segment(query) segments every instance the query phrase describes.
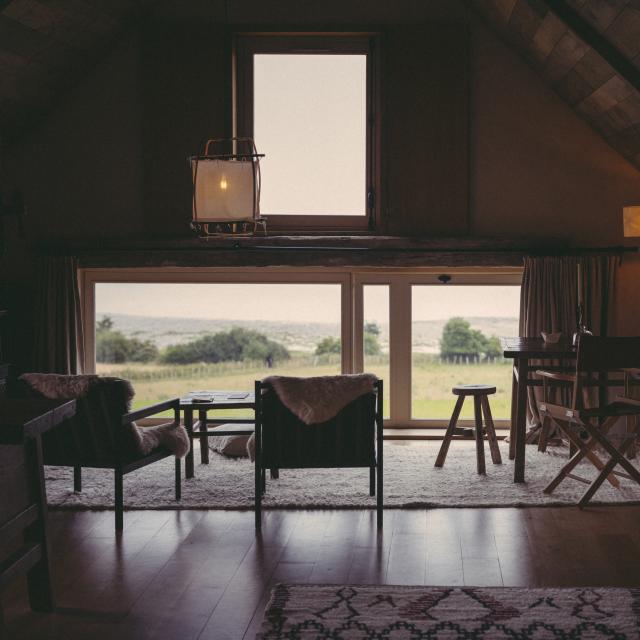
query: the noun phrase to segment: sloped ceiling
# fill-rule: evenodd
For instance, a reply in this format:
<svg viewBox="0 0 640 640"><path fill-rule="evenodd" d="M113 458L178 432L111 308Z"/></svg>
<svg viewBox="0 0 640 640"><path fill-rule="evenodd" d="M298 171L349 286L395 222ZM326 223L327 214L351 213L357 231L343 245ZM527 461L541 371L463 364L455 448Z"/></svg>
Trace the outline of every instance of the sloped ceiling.
<svg viewBox="0 0 640 640"><path fill-rule="evenodd" d="M58 97L67 89L75 85L122 35L129 25L138 19L150 0L0 0L0 135L6 142L14 139L50 110Z"/></svg>
<svg viewBox="0 0 640 640"><path fill-rule="evenodd" d="M618 151L640 169L640 0L468 0L484 17L489 26L515 47L558 93ZM76 84L115 43L131 25L139 21L158 0L0 0L0 136L8 143L31 127L52 108L59 96Z"/></svg>
<svg viewBox="0 0 640 640"><path fill-rule="evenodd" d="M640 0L471 0L489 25L511 43L559 94L617 150L640 169Z"/></svg>

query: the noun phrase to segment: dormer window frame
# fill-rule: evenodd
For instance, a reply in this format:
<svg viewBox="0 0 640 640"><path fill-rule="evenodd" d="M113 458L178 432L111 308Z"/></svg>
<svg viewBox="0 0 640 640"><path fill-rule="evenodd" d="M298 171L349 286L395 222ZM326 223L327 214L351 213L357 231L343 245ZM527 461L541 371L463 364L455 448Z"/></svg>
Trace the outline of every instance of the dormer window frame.
<svg viewBox="0 0 640 640"><path fill-rule="evenodd" d="M254 54L313 54L366 55L366 174L363 189L363 202L365 207L363 215L317 215L301 214L295 215L262 213L267 220L268 232L282 234L370 234L381 228L380 183L380 141L379 34L373 32L307 33L276 33L234 33L232 58L233 114L232 132L254 138ZM268 149L260 149L261 153L268 155Z"/></svg>

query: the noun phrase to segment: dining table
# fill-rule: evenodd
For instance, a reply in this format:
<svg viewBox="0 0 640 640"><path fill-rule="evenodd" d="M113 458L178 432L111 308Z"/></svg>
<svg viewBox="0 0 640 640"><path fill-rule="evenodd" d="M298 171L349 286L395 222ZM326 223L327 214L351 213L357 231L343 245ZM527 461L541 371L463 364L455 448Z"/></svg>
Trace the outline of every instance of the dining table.
<svg viewBox="0 0 640 640"><path fill-rule="evenodd" d="M513 359L512 397L511 408L511 426L509 448L509 458L514 460L514 483L520 483L525 482L525 455L528 388L542 385L541 381L530 377L533 361L574 361L576 356L576 348L567 340L561 340L555 343L545 342L542 338L522 337L503 337L501 341L504 359ZM567 366L558 364L551 365L545 364L543 368Z"/></svg>

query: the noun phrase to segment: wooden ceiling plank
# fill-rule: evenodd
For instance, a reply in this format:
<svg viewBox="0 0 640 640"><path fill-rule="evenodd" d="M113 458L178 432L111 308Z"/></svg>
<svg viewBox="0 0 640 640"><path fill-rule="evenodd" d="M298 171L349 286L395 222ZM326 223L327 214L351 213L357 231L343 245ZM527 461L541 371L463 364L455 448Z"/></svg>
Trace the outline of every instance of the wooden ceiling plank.
<svg viewBox="0 0 640 640"><path fill-rule="evenodd" d="M601 32L604 32L614 21L620 14L628 3L628 0L588 0L580 2L576 2L576 0L569 0L570 4L595 27Z"/></svg>
<svg viewBox="0 0 640 640"><path fill-rule="evenodd" d="M576 107L580 112L589 113L595 116L601 112L608 111L617 105L621 100L625 99L630 95L632 88L618 76L615 76L608 81L595 91L581 103Z"/></svg>
<svg viewBox="0 0 640 640"><path fill-rule="evenodd" d="M527 45L532 42L536 33L539 29L544 17L530 5L529 0L519 0L514 8L509 21L509 28L512 34L520 39Z"/></svg>
<svg viewBox="0 0 640 640"><path fill-rule="evenodd" d="M610 39L619 48L623 55L631 59L640 54L640 4L637 8L627 7L605 32L606 37Z"/></svg>
<svg viewBox="0 0 640 640"><path fill-rule="evenodd" d="M572 106L579 104L593 93L593 87L581 74L577 73L575 68L568 72L556 86L557 92Z"/></svg>
<svg viewBox="0 0 640 640"><path fill-rule="evenodd" d="M633 93L626 99L620 102L616 107L616 109L625 114L632 124L640 124L640 94L636 93Z"/></svg>
<svg viewBox="0 0 640 640"><path fill-rule="evenodd" d="M594 50L624 79L635 88L640 91L640 69L603 35L602 35L565 0L544 0L548 7L561 18L574 33L585 43Z"/></svg>
<svg viewBox="0 0 640 640"><path fill-rule="evenodd" d="M548 58L543 71L543 75L550 81L553 86L557 85L575 66L589 51L589 47L581 39L576 37L572 31L568 30L558 43Z"/></svg>
<svg viewBox="0 0 640 640"><path fill-rule="evenodd" d="M619 103L609 110L607 112L608 119L615 131L629 131L634 126L640 123L640 114L631 112L620 107L624 103Z"/></svg>
<svg viewBox="0 0 640 640"><path fill-rule="evenodd" d="M574 67L574 71L580 75L593 89L600 87L609 80L616 75L614 69L598 54L594 51L590 49Z"/></svg>
<svg viewBox="0 0 640 640"><path fill-rule="evenodd" d="M535 51L534 55L540 63L544 63L564 34L566 33L567 29L563 22L556 16L552 12L548 12L534 36L532 43Z"/></svg>

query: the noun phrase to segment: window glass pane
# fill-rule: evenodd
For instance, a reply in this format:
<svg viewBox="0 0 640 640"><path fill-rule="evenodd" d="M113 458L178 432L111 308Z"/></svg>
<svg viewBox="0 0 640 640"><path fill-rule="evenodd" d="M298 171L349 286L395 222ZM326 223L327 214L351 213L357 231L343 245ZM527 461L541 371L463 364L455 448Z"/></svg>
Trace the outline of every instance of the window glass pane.
<svg viewBox="0 0 640 640"><path fill-rule="evenodd" d="M137 393L133 404L137 408L194 391L209 390L253 390L255 380L274 374L302 376L337 374L341 372L340 324L341 320L341 285L337 284L210 283L98 283L95 288L96 324L96 370L98 374L119 376L131 380Z"/></svg>
<svg viewBox="0 0 640 640"><path fill-rule="evenodd" d="M383 393L383 406L385 419L390 416L390 385L389 350L389 285L363 285L363 309L364 313L363 342L363 355L364 371L368 373L374 373L384 382Z"/></svg>
<svg viewBox="0 0 640 640"><path fill-rule="evenodd" d="M489 384L497 387L497 393L489 398L493 417L505 419L510 415L511 381L511 362L503 359L498 337L518 335L518 325L520 286L472 286L414 285L412 289L412 418L441 419L450 417L455 403L451 390L455 384ZM461 418L473 419L473 402L466 400Z"/></svg>
<svg viewBox="0 0 640 640"><path fill-rule="evenodd" d="M366 55L272 54L255 54L254 59L254 136L258 151L267 155L261 162L262 181L261 212L268 215L282 214L319 215L364 215L366 211Z"/></svg>

